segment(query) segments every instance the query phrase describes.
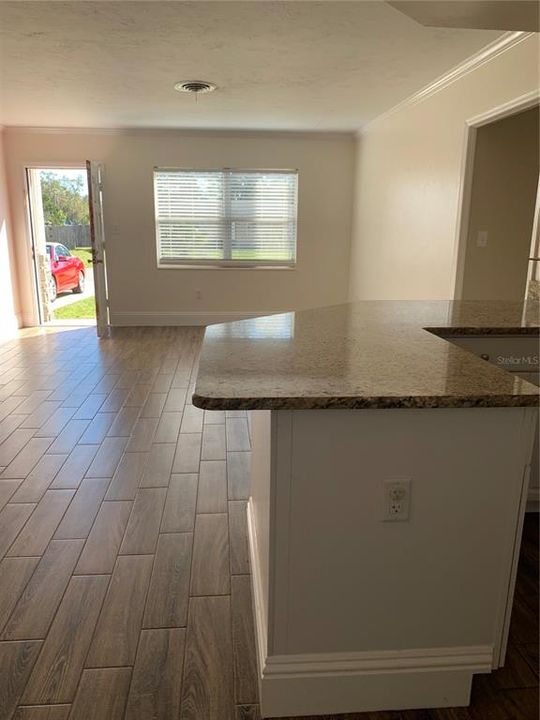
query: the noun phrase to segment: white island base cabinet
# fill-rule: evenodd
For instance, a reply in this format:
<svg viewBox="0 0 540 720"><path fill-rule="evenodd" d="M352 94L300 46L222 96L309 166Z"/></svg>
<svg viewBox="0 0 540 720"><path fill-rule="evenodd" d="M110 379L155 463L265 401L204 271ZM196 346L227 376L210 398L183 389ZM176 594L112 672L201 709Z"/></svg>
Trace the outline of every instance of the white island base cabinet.
<svg viewBox="0 0 540 720"><path fill-rule="evenodd" d="M247 507L262 717L468 705L473 674L489 672L504 662L526 497L536 408L498 408L253 411L252 495ZM410 498L407 521L386 521L385 482L389 480L409 480Z"/></svg>

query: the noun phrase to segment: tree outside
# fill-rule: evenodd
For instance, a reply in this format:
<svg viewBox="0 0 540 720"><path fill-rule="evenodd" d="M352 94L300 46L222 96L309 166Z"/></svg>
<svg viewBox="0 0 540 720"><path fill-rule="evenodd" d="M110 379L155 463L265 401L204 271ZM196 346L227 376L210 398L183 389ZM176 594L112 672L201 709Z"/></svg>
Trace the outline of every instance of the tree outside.
<svg viewBox="0 0 540 720"><path fill-rule="evenodd" d="M89 219L88 198L86 180L82 172L67 175L48 170L42 171L40 175L44 216L45 225L89 225Z"/></svg>

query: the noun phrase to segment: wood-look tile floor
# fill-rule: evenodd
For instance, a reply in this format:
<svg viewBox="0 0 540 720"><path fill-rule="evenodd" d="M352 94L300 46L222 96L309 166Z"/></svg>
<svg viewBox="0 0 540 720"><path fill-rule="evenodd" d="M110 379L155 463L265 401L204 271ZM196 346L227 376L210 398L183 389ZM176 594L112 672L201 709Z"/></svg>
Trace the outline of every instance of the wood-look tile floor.
<svg viewBox="0 0 540 720"><path fill-rule="evenodd" d="M190 404L202 331L196 328L117 329L109 339L98 341L93 328L67 328L21 332L17 338L0 346L0 720L255 720L259 719L246 532L245 506L249 491L249 425L245 412L202 412ZM476 678L470 708L339 716L345 720L536 720L538 711L538 516L527 516L507 663L503 670Z"/></svg>

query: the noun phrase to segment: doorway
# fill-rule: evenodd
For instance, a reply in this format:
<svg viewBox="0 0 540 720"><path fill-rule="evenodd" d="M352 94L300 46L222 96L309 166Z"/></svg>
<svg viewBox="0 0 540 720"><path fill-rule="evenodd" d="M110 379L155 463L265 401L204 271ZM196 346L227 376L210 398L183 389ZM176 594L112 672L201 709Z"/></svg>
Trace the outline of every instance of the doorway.
<svg viewBox="0 0 540 720"><path fill-rule="evenodd" d="M458 252L455 298L463 300L490 300L523 301L530 292L531 283L538 271L534 267L538 253L534 239L535 217L538 210L539 164L539 109L537 100L532 107L516 108L512 114L504 113L503 117L491 117L479 123L470 122L468 130L469 149L465 170L465 183Z"/></svg>
<svg viewBox="0 0 540 720"><path fill-rule="evenodd" d="M41 324L96 324L96 316L90 233L89 201L86 168L27 168L32 234L32 248L35 282Z"/></svg>
<svg viewBox="0 0 540 720"><path fill-rule="evenodd" d="M26 172L31 235L34 282L39 321L43 325L97 325L98 331L108 324L107 301L98 302L98 295L105 295L103 239L102 235L100 167L88 162L86 166L54 167L27 167Z"/></svg>

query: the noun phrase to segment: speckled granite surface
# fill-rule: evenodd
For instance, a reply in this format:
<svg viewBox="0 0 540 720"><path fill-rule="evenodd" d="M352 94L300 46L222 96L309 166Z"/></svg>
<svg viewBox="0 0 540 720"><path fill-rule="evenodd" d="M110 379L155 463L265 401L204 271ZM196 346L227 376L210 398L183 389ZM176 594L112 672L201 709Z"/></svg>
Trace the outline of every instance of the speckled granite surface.
<svg viewBox="0 0 540 720"><path fill-rule="evenodd" d="M539 306L530 306L525 318L522 303L494 302L410 301L366 301L269 316L212 326L206 329L193 403L205 409L282 409L482 407L529 406L538 404L538 388L524 380L490 364L438 335L539 335Z"/></svg>

